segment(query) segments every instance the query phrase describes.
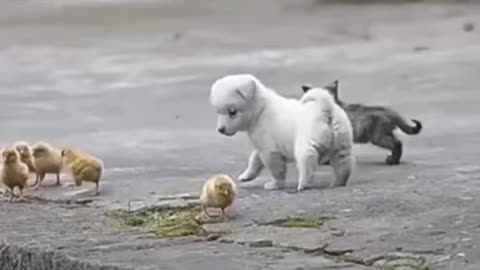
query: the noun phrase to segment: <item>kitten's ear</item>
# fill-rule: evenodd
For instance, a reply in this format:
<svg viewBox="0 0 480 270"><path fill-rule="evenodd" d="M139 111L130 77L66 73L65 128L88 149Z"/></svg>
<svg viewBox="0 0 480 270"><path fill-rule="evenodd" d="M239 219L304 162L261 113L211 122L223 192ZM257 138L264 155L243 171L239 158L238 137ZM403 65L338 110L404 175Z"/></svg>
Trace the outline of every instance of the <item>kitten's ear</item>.
<svg viewBox="0 0 480 270"><path fill-rule="evenodd" d="M338 80L336 80L331 83L325 86L324 85L324 89L328 90L335 98L336 100L338 97Z"/></svg>
<svg viewBox="0 0 480 270"><path fill-rule="evenodd" d="M301 87L304 93L308 92L309 90L313 88L313 86L307 84L303 84Z"/></svg>
<svg viewBox="0 0 480 270"><path fill-rule="evenodd" d="M256 84L255 80L250 80L240 87L236 89L236 91L243 99L247 101L252 100L255 95L257 87L257 82Z"/></svg>

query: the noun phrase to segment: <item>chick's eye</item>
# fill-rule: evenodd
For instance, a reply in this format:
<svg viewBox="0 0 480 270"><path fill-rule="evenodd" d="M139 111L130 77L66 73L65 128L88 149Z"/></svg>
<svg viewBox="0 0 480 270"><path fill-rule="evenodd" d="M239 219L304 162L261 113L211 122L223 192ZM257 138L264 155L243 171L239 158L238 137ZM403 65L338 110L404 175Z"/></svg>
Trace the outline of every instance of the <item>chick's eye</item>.
<svg viewBox="0 0 480 270"><path fill-rule="evenodd" d="M229 116L232 118L236 116L237 114L237 110L233 109L229 109L228 112Z"/></svg>

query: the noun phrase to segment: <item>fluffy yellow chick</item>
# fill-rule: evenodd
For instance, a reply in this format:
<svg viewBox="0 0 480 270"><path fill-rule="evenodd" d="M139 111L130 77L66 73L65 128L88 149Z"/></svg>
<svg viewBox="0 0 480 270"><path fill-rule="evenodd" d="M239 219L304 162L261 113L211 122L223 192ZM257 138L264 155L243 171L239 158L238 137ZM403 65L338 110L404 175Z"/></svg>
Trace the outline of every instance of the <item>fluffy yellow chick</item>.
<svg viewBox="0 0 480 270"><path fill-rule="evenodd" d="M4 185L10 189L11 193L10 202L13 201L14 195L14 188L18 187L20 191L20 198L23 194L23 190L26 184L29 177L29 173L28 166L20 161L20 156L16 149L12 147L7 147L2 150L2 159L3 166L2 170L0 174L0 178Z"/></svg>
<svg viewBox="0 0 480 270"><path fill-rule="evenodd" d="M94 182L96 186L95 191L95 195L99 195L99 183L102 176L103 168L103 162L99 159L85 152L76 149L68 148L62 150L61 153L63 160L65 170L70 174L73 179L76 186L81 186L83 181Z"/></svg>
<svg viewBox="0 0 480 270"><path fill-rule="evenodd" d="M204 212L209 218L210 216L207 211L208 208L220 208L224 217L227 218L225 211L226 208L232 205L235 199L237 190L235 182L227 175L221 174L220 175L216 175L208 179L204 185L200 197L200 202L202 206Z"/></svg>
<svg viewBox="0 0 480 270"><path fill-rule="evenodd" d="M57 181L57 185L60 185L60 173L62 169L62 162L61 151L55 148L49 144L45 142L39 142L32 147L32 153L34 160L34 165L36 172L36 180L33 186L39 187L44 178L46 174L51 173L56 174Z"/></svg>
<svg viewBox="0 0 480 270"><path fill-rule="evenodd" d="M27 165L30 173L34 173L35 171L34 161L31 147L30 146L27 142L23 141L19 141L13 144L14 148L16 149L20 156L21 161Z"/></svg>

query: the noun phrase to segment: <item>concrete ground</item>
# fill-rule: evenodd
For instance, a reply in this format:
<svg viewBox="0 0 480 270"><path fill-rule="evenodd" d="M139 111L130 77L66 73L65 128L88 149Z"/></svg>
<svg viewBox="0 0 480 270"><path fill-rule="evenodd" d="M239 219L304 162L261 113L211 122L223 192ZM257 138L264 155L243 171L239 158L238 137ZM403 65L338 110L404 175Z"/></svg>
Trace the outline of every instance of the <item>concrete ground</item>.
<svg viewBox="0 0 480 270"><path fill-rule="evenodd" d="M85 205L54 203L54 199L84 198L87 185L77 189L67 186L69 179L64 177L63 186L55 186L51 175L39 190L28 194L51 200L19 203L0 202L0 269L210 269L215 266L230 269L367 269L379 267L388 255L415 263L427 258L431 269L480 269L480 231L480 166L478 162L480 138L479 107L480 36L478 30L465 31L464 23L480 24L480 5L431 3L350 5L318 4L307 1L220 1L138 1L134 3L109 1L91 6L89 1L33 1L4 3L0 15L0 146L18 140L45 140L57 145L73 145L87 149L104 160L106 168L101 197ZM345 101L392 106L406 116L422 120L424 128L419 136L400 135L404 143L403 164L393 167L383 165L387 152L368 145L355 147L358 164L355 176L346 188L324 189L331 176L327 167L318 176L319 188L299 194L288 191L265 191L261 188L267 176L240 187L240 196L231 212L236 216L230 223L210 227L231 232L217 241L158 239L144 233L111 228L105 224L103 211L132 202L154 201L168 194L197 193L206 178L216 172L238 176L244 169L250 148L246 136L224 137L215 132L215 113L208 103L209 88L215 79L227 73L253 73L284 96L299 97L301 83L324 84L339 78L341 96ZM265 224L292 215L336 217L324 229L283 229ZM363 259L364 263L345 262L340 255L346 252ZM291 188L296 182L296 172L292 165L289 177Z"/></svg>

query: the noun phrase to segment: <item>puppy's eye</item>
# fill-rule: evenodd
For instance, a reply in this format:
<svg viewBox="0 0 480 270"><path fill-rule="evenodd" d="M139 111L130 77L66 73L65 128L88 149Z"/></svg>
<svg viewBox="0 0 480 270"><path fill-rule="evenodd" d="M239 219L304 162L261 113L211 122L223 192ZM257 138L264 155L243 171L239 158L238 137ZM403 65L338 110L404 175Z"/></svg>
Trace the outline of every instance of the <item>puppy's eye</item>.
<svg viewBox="0 0 480 270"><path fill-rule="evenodd" d="M237 110L233 109L229 109L228 112L230 118L234 118L237 114Z"/></svg>

